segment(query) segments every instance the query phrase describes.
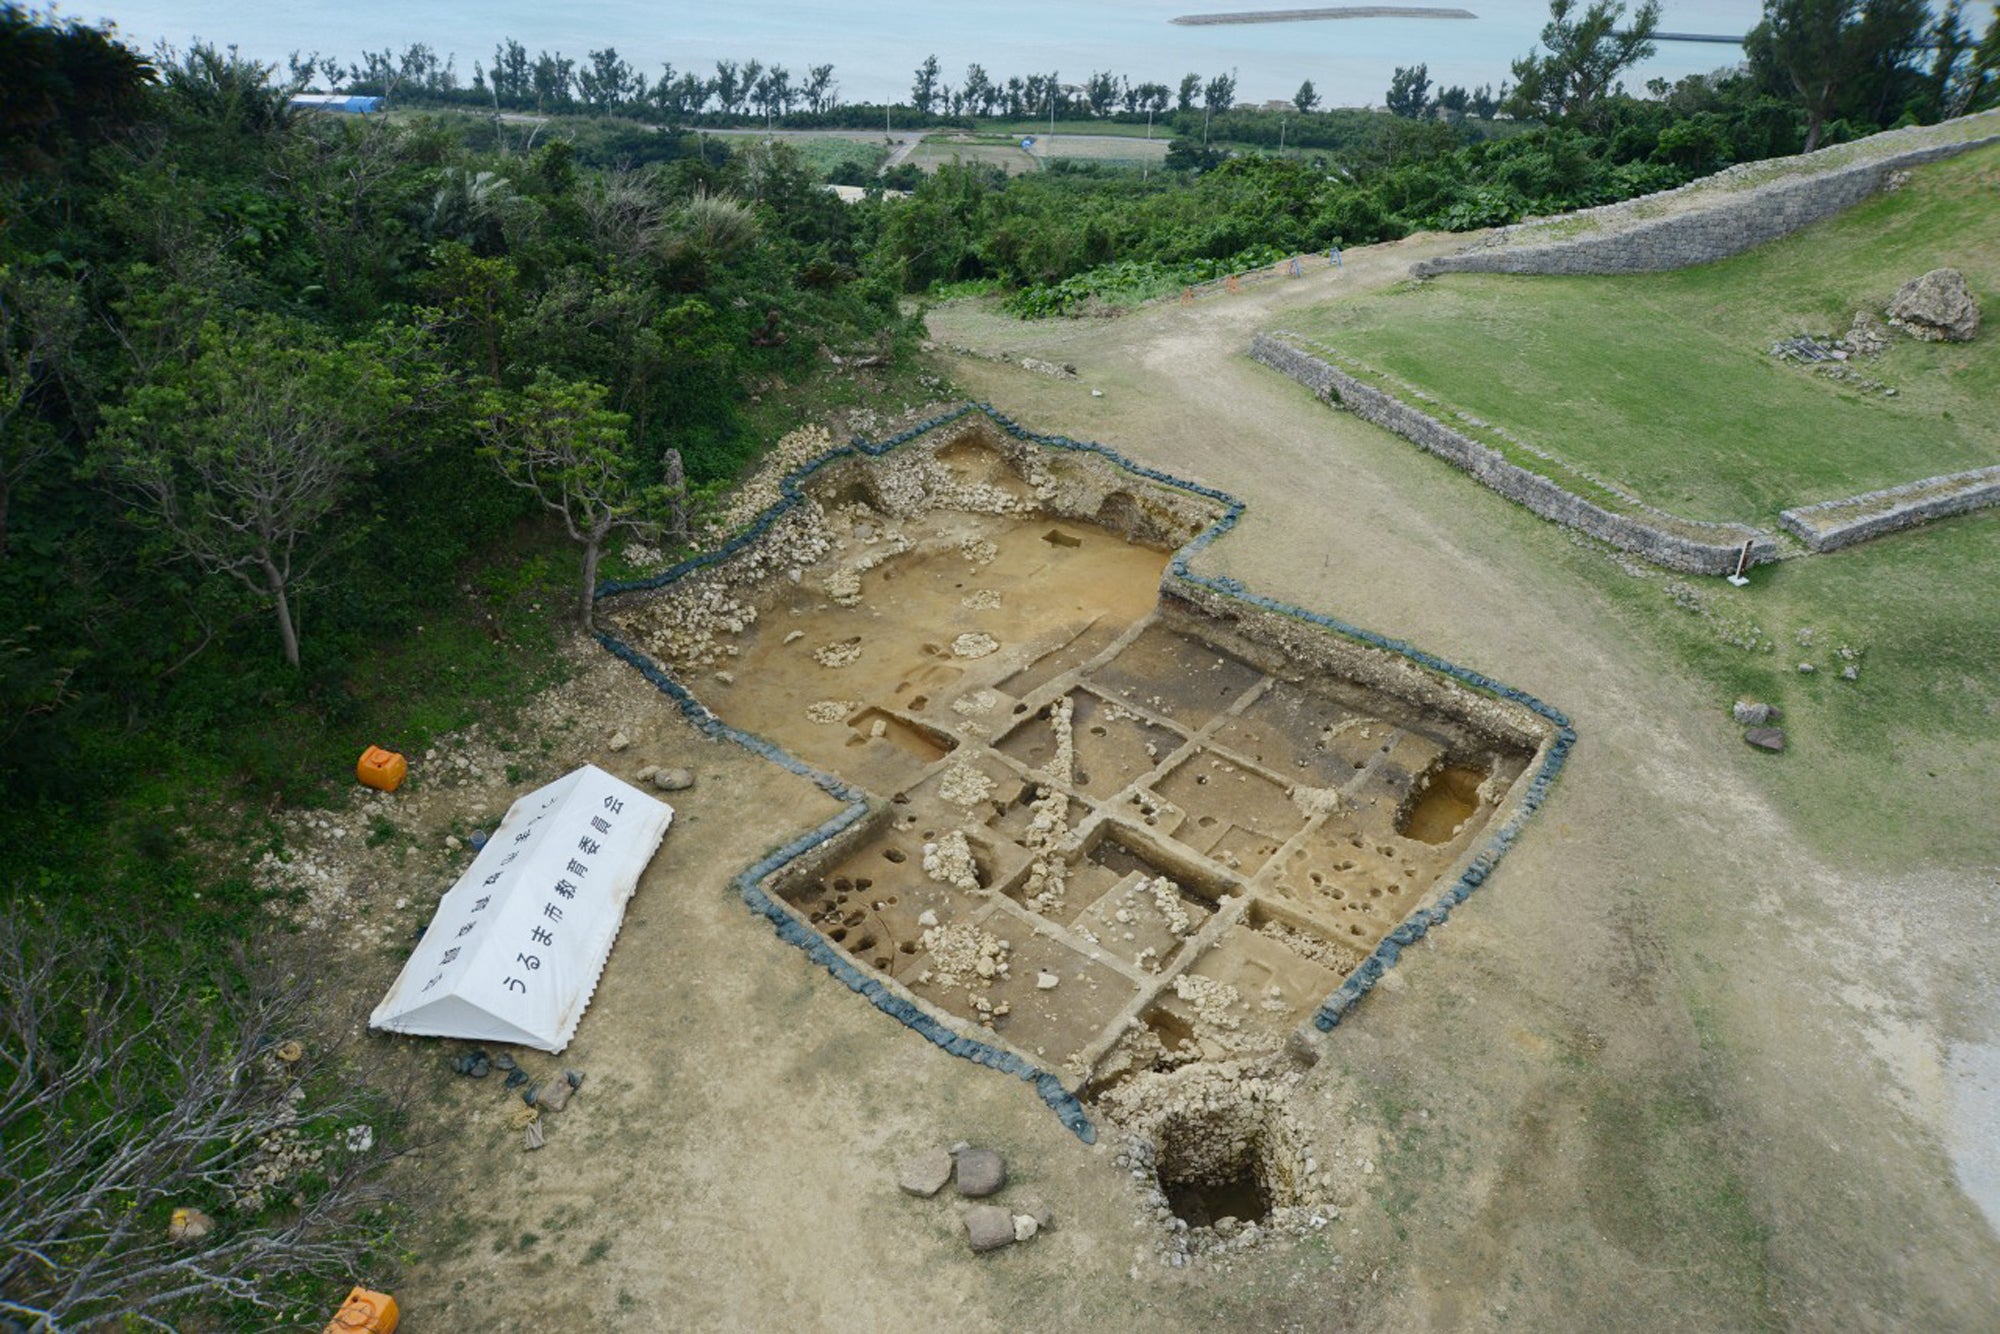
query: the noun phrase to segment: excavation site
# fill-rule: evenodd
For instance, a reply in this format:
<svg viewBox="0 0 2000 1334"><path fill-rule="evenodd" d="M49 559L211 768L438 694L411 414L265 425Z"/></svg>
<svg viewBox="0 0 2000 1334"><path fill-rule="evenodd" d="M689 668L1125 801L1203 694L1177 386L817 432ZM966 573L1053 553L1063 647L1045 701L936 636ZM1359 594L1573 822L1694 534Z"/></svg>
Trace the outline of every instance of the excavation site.
<svg viewBox="0 0 2000 1334"><path fill-rule="evenodd" d="M1560 714L1496 683L1188 568L1187 559L1235 522L1229 497L1139 469L1091 446L1039 439L984 410L968 410L898 442L840 451L795 475L779 508L710 563L677 570L604 603L616 647L659 672L716 731L811 770L851 803L848 815L796 844L757 876L758 906L870 1000L950 1050L1030 1079L1083 1136L1114 1124L1187 1248L1305 1218L1318 1198L1315 1168L1286 1121L1286 1092L1343 1014L1397 957L1479 883L1546 788L1570 741ZM783 811L767 811L773 843L796 836Z"/></svg>

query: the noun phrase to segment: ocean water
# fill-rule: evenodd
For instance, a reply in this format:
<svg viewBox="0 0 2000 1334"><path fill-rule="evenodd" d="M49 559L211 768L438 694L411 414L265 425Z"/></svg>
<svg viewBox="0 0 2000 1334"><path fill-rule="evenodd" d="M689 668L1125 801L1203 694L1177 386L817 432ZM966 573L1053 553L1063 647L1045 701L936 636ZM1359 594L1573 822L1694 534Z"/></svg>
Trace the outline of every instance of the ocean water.
<svg viewBox="0 0 2000 1334"><path fill-rule="evenodd" d="M341 4L293 0L93 0L62 6L74 18L111 19L136 46L206 39L267 60L315 50L353 62L363 50L404 49L417 41L454 56L462 80L505 38L579 58L608 45L651 77L664 62L710 75L718 58L782 64L800 77L810 65L832 62L844 101L906 100L916 65L935 53L947 84L956 86L970 61L997 77L1056 71L1066 83L1080 83L1095 69L1175 85L1183 74L1236 71L1239 101L1287 98L1308 78L1329 107L1380 105L1395 67L1424 62L1437 85L1500 86L1513 59L1529 52L1547 18L1546 0L1409 0L1470 9L1475 20L1364 19L1275 24L1184 27L1168 23L1178 14L1310 6L1314 0L1029 0L983 5L918 5L820 0L746 0L730 5L591 0L565 4L513 0L344 0ZM1663 0L1660 30L1741 35L1755 25L1762 6L1755 0ZM1654 76L1671 79L1736 63L1739 47L1661 42L1656 55L1626 78L1633 92Z"/></svg>

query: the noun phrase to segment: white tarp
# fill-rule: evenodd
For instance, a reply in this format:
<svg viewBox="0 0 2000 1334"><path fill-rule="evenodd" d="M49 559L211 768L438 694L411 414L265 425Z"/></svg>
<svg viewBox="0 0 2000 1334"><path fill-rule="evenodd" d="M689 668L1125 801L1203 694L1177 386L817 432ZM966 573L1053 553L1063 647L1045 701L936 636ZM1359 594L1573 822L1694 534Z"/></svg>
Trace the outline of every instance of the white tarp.
<svg viewBox="0 0 2000 1334"><path fill-rule="evenodd" d="M519 1044L554 1053L566 1048L595 988L637 881L657 850L673 817L673 808L593 766L586 766L517 800L469 868L442 898L430 925L393 987L370 1017L371 1027L395 1032Z"/></svg>

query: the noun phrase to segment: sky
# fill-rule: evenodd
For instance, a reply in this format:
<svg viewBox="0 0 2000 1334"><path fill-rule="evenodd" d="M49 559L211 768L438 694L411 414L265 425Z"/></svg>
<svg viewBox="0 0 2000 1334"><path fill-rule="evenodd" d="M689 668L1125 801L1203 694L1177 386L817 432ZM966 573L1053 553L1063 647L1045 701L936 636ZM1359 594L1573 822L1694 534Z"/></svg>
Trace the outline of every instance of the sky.
<svg viewBox="0 0 2000 1334"><path fill-rule="evenodd" d="M339 4L286 0L98 0L98 7L70 4L59 11L77 19L113 21L133 44L149 49L162 40L181 47L198 37L268 61L318 51L353 63L364 50L402 50L419 41L453 56L464 81L505 36L580 59L606 45L652 77L664 62L707 75L719 58L783 64L797 76L812 65L831 62L844 101L907 100L914 67L935 53L951 86L975 60L994 76L1056 71L1069 84L1098 69L1173 85L1186 73L1237 75L1239 101L1288 98L1309 78L1328 106L1379 105L1394 68L1423 62L1438 85L1500 85L1512 60L1530 51L1547 16L1546 0L1457 0L1478 17L1468 21L1394 19L1195 27L1171 25L1174 15L1259 7L1254 0L1017 0L1009 5L925 6L820 0L745 0L732 6L597 0L558 5L505 0L344 0ZM1663 0L1660 30L1741 35L1757 23L1761 6L1741 0ZM1666 43L1627 80L1634 92L1650 77L1676 78L1737 62L1741 51L1731 46Z"/></svg>

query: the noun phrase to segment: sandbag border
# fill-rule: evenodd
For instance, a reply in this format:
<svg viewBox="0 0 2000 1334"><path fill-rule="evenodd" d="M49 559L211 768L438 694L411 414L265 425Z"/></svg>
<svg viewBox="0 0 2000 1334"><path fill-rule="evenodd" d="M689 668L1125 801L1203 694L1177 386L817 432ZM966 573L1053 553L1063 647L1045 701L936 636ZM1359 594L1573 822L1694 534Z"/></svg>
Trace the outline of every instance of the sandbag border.
<svg viewBox="0 0 2000 1334"><path fill-rule="evenodd" d="M632 592L659 589L738 554L806 500L803 484L821 470L845 458L882 456L976 412L1011 437L1043 447L1095 454L1133 475L1221 505L1223 515L1175 552L1167 565L1171 578L1399 656L1481 691L1526 707L1556 727L1556 740L1543 748L1542 764L1511 819L1487 841L1458 880L1428 908L1420 910L1390 933L1314 1014L1313 1023L1322 1033L1332 1030L1409 946L1448 919L1451 910L1483 882L1546 798L1577 737L1566 716L1534 696L1398 640L1249 591L1239 580L1193 573L1188 562L1234 528L1246 509L1242 501L1225 492L1140 463L1102 444L1031 431L984 402L972 401L876 442L857 435L794 469L780 481L780 499L724 543L645 578L603 581L595 593L600 600ZM713 739L729 742L810 781L844 806L832 819L769 852L732 878L731 885L750 909L768 919L777 934L883 1012L949 1053L1033 1083L1040 1097L1084 1143L1094 1143L1097 1133L1082 1105L1055 1074L994 1045L959 1033L858 967L817 932L800 922L763 888L763 881L866 816L867 794L752 733L724 723L675 677L607 629L593 631L598 643L666 695L696 728Z"/></svg>

